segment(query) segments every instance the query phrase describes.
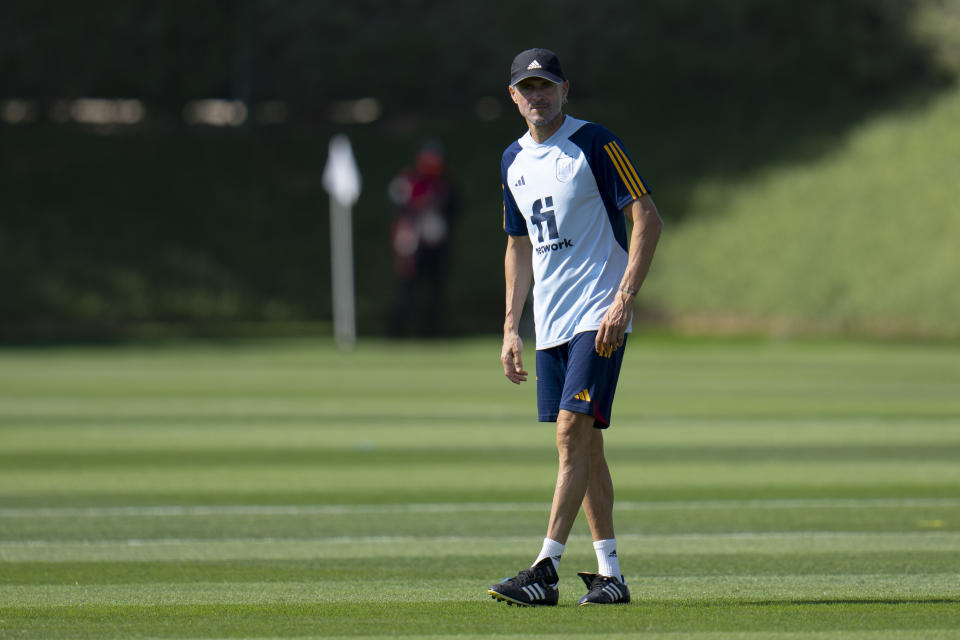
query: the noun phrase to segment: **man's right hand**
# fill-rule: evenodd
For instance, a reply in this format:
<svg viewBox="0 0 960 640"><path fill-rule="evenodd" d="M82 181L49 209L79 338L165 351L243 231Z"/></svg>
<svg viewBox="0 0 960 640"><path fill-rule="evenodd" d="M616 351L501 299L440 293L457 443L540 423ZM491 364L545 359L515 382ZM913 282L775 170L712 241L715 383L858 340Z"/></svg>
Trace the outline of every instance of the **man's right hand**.
<svg viewBox="0 0 960 640"><path fill-rule="evenodd" d="M504 337L501 359L504 369L505 376L513 383L518 384L527 380L528 372L523 369L522 358L521 356L523 347L522 341L518 334L511 334Z"/></svg>

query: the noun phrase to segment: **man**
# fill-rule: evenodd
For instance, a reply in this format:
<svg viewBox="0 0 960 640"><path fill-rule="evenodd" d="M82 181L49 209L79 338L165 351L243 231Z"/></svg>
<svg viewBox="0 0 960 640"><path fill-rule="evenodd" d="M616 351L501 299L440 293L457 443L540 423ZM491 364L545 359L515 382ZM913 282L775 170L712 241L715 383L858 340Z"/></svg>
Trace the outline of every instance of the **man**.
<svg viewBox="0 0 960 640"><path fill-rule="evenodd" d="M612 517L613 485L604 454L602 431L610 425L613 398L632 317L633 300L647 275L663 224L645 183L635 169L622 142L602 126L570 117L561 112L570 87L555 53L545 49L531 49L518 54L512 63L509 92L529 130L504 152L501 167L504 197L504 229L508 236L505 260L506 311L501 359L506 377L518 385L527 379L517 325L532 282L536 331L536 366L539 421L555 422L559 467L546 538L531 568L489 588L491 597L517 605L555 605L558 601L558 565L574 520L582 505L590 528L599 565L597 573L578 573L589 589L578 605L629 603L630 594L620 571ZM633 221L629 244L625 217Z"/></svg>

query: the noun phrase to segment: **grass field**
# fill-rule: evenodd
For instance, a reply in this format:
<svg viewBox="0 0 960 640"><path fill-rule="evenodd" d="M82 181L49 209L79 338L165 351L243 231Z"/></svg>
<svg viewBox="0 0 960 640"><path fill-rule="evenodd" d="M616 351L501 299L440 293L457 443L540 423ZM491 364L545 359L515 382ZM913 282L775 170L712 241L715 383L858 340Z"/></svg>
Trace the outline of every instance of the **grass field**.
<svg viewBox="0 0 960 640"><path fill-rule="evenodd" d="M574 607L583 590L574 572L596 568L588 533L579 521L561 563L561 606L550 609L509 608L486 598L485 587L531 562L542 539L555 470L551 426L535 423L533 383L517 388L501 377L497 339L428 344L363 342L355 353L343 354L318 341L174 344L160 347L0 349L0 638L269 637L524 637L844 640L886 638L957 638L960 634L960 347L839 342L713 341L638 337L630 343L607 446L618 494L616 513L621 559L635 602L619 608Z"/></svg>

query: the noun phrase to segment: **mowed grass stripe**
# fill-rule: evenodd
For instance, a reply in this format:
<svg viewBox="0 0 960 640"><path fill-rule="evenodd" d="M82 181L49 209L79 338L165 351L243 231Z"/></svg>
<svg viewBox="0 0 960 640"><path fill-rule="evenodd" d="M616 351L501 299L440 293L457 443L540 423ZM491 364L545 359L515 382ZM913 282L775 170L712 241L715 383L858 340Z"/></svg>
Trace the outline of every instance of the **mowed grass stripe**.
<svg viewBox="0 0 960 640"><path fill-rule="evenodd" d="M413 513L424 514L440 514L478 512L492 512L543 511L544 503L418 503L339 505L178 505L160 506L0 508L1 518L150 517L275 516L382 514ZM618 501L615 506L617 511L766 509L888 509L946 507L960 507L960 498L887 498L841 499L825 498L820 499L695 500L687 501Z"/></svg>
<svg viewBox="0 0 960 640"><path fill-rule="evenodd" d="M206 488L184 488L173 491L158 487L148 491L125 491L118 489L105 493L84 489L77 489L68 493L61 492L9 493L0 498L4 508L129 506L134 505L193 505L296 504L367 505L421 503L447 503L519 502L543 504L552 491L549 480L541 480L538 484L521 488L498 485L479 484L467 489L457 485L408 488L404 486L390 486L388 493L381 487L345 490L329 487L325 489L308 488L221 490ZM907 498L930 499L943 498L952 499L960 493L960 485L949 480L929 481L919 478L907 484L889 482L877 485L853 481L826 486L812 478L791 482L711 483L705 480L694 484L644 486L635 482L626 485L626 476L618 489L617 498L623 501L659 501L765 499L806 499L826 495L838 499L898 499ZM553 465L551 476L557 472Z"/></svg>
<svg viewBox="0 0 960 640"><path fill-rule="evenodd" d="M773 631L751 632L699 632L683 631L683 640L935 640L954 639L953 630L931 629L906 631L889 629L880 631L851 631L837 630L826 632L779 632ZM580 640L677 640L677 632L635 631L627 633L608 632L600 634L585 633L575 636ZM497 634L477 635L466 633L454 635L430 635L431 640L492 640L526 638L565 637L559 634L554 635L538 634ZM302 638L312 638L321 637L325 640L382 640L397 637L393 635L374 635L324 636L306 636ZM249 640L277 640L275 636L271 638L246 639Z"/></svg>
<svg viewBox="0 0 960 640"><path fill-rule="evenodd" d="M145 517L115 516L106 517L18 518L0 518L0 541L41 540L62 541L152 539L295 538L445 535L450 536L475 536L479 533L540 537L550 506L543 505L539 508L506 512L475 511L426 513L398 511L392 512L325 513L306 515L246 515ZM620 534L661 534L836 531L865 532L960 531L960 506L927 506L892 508L839 508L755 509L732 507L725 509L673 509L621 511L614 513ZM579 522L573 531L586 532L584 522Z"/></svg>
<svg viewBox="0 0 960 640"><path fill-rule="evenodd" d="M64 420L73 416L120 415L132 419L152 415L226 415L298 416L324 422L323 416L365 414L383 417L479 416L533 420L531 388L513 389L505 385L496 356L500 345L493 340L431 346L365 342L352 354L333 354L326 343L296 342L250 345L241 350L207 348L191 356L189 347L164 351L130 349L111 352L97 349L65 351L37 358L12 357L0 365L0 378L7 393L0 395L0 415L55 415ZM621 394L643 400L634 406L617 405L618 416L755 416L913 417L922 416L956 417L960 404L952 387L959 375L955 347L889 346L824 343L658 343L637 335L625 365Z"/></svg>
<svg viewBox="0 0 960 640"><path fill-rule="evenodd" d="M397 578L388 575L373 581L354 583L311 581L216 582L198 583L152 581L148 584L0 586L0 597L6 606L27 608L77 606L154 604L181 605L288 603L393 603L480 602L488 599L484 579L432 578L411 585L407 575ZM660 602L688 602L741 604L754 603L834 603L842 601L870 603L913 603L932 602L960 604L959 573L928 576L895 576L883 574L835 574L827 576L792 575L766 576L742 575L627 578L633 596L638 599L638 609ZM564 605L572 605L584 592L583 584L576 577L560 581ZM498 582L496 575L488 575L486 583Z"/></svg>
<svg viewBox="0 0 960 640"><path fill-rule="evenodd" d="M473 550L469 555L482 558L507 557L521 559L531 536L421 536L356 536L306 539L274 538L197 540L193 539L142 539L113 541L70 541L24 540L0 542L0 562L105 562L181 561L200 562L244 560L308 560L325 557L349 558L420 557L427 548L436 559L463 556L465 546ZM662 553L668 556L707 554L746 555L760 554L801 553L811 555L822 553L846 553L856 555L865 551L892 553L929 552L960 553L960 533L844 533L834 532L768 533L747 532L731 534L691 534L657 535L618 534L618 539L626 545L624 553ZM571 554L576 555L578 546L589 550L590 536L573 534L570 539Z"/></svg>
<svg viewBox="0 0 960 640"><path fill-rule="evenodd" d="M522 611L487 602L456 604L441 602L362 602L329 604L171 605L110 605L42 608L0 608L0 619L18 621L17 627L26 631L17 637L87 637L107 631L111 636L123 635L123 630L152 629L158 634L197 637L365 636L378 634L389 628L393 635L434 636L439 628L449 635L543 635L568 636L577 629L588 629L589 633L656 632L684 633L706 629L723 632L765 632L772 634L794 631L802 632L927 630L955 632L955 602L858 602L794 603L762 602L731 605L725 602L649 603L642 607L624 607L614 610L570 606Z"/></svg>
<svg viewBox="0 0 960 640"><path fill-rule="evenodd" d="M424 581L446 578L478 576L491 572L488 560L472 556L453 562L431 563L432 554L418 546L421 555L407 554L362 558L320 553L309 559L212 561L128 561L66 562L62 561L4 562L0 585L69 585L219 582L322 582L348 580L351 574L387 579L402 579L428 565L432 568ZM624 570L644 583L649 577L681 576L781 576L884 575L917 578L960 575L960 556L953 551L845 552L798 553L791 549L776 553L752 554L689 554L653 553L635 550L625 554ZM567 562L593 564L588 557L573 553Z"/></svg>
<svg viewBox="0 0 960 640"><path fill-rule="evenodd" d="M181 468L214 466L255 467L268 465L341 467L348 468L367 465L398 464L423 466L491 460L516 462L536 460L553 460L555 454L545 441L538 446L518 446L507 450L501 445L470 448L439 446L414 450L382 447L371 444L365 449L360 445L346 451L329 448L261 449L206 451L187 451L180 449L148 449L111 452L32 452L0 453L0 467L8 472L16 470L54 470L63 468L112 470L139 469L146 467ZM960 443L943 443L912 444L898 443L863 444L851 446L813 445L778 446L760 443L703 446L685 445L623 444L610 454L611 462L628 461L634 464L668 462L786 462L807 461L824 462L887 461L960 461Z"/></svg>
<svg viewBox="0 0 960 640"><path fill-rule="evenodd" d="M402 496L399 501L434 502L433 495L454 490L469 502L484 501L513 489L522 502L550 495L557 464L545 457L526 464L511 460L476 459L470 462L436 461L430 465L403 464L402 460L389 464L326 468L322 465L288 465L278 462L249 466L146 467L119 474L115 469L78 469L0 470L0 502L7 504L18 496L33 496L34 501L52 495L95 493L104 496L115 494L151 494L155 492L244 494L289 492L292 487L314 494L316 502L363 502L365 497L380 491L379 503L391 501L396 492ZM754 492L763 488L804 486L820 494L831 489L885 487L888 495L903 486L921 497L928 495L922 488L932 485L949 484L960 488L960 464L952 460L859 460L827 461L651 462L640 464L619 464L615 458L611 466L620 494L624 499L640 498L645 491L681 488L703 490L728 487Z"/></svg>
<svg viewBox="0 0 960 640"><path fill-rule="evenodd" d="M146 451L191 454L260 451L268 456L277 451L335 451L341 453L368 453L381 449L392 451L451 451L452 444L482 451L552 451L551 425L531 422L532 416L517 413L504 420L461 412L452 426L450 417L403 415L398 410L373 417L359 410L330 416L330 421L305 418L285 420L278 416L266 418L222 411L202 419L188 413L168 420L155 415L117 416L104 412L92 419L50 417L34 421L8 414L0 414L0 423L4 436L4 456L81 455L115 456ZM957 414L947 418L880 418L864 416L838 419L823 417L818 419L798 418L783 413L765 418L694 417L683 415L679 406L668 416L641 415L624 419L620 428L606 432L619 448L724 449L739 447L749 452L770 446L784 448L861 448L868 451L877 446L960 446Z"/></svg>

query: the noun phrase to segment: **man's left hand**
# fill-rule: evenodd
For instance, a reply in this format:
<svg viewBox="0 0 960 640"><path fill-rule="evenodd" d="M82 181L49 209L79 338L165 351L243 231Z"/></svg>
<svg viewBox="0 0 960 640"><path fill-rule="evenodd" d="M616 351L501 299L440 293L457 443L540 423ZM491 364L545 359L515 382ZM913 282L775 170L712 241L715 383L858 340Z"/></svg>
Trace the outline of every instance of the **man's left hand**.
<svg viewBox="0 0 960 640"><path fill-rule="evenodd" d="M625 334L633 314L633 297L621 291L617 293L613 302L607 310L597 332L595 343L595 352L604 357L610 357L614 351L623 345Z"/></svg>

